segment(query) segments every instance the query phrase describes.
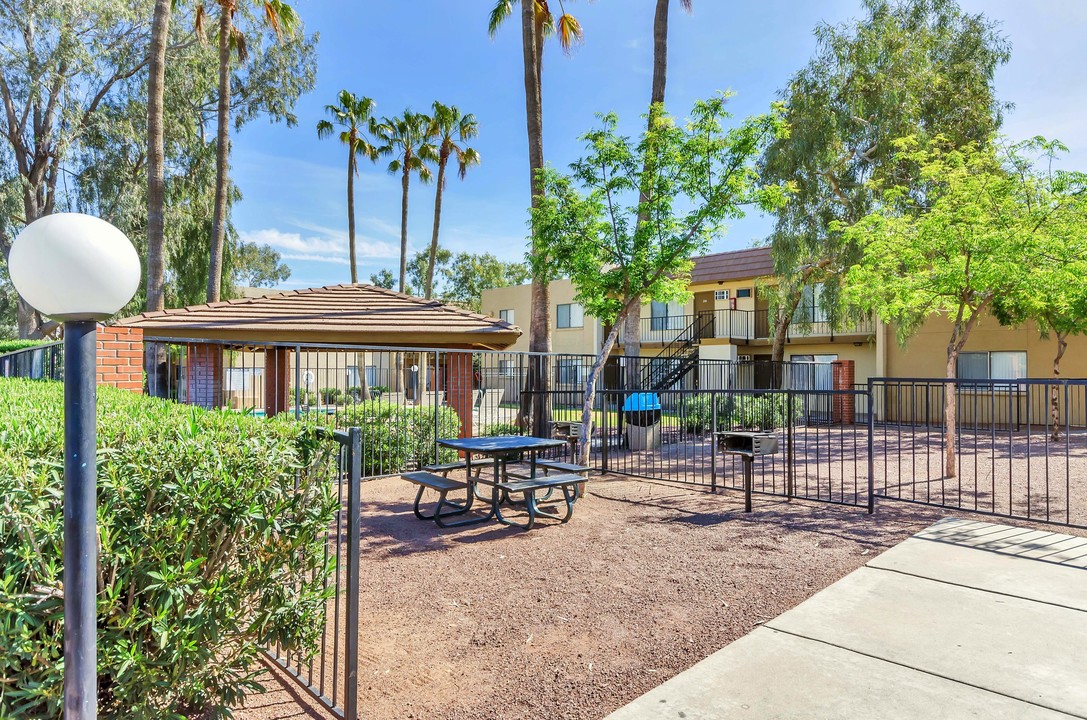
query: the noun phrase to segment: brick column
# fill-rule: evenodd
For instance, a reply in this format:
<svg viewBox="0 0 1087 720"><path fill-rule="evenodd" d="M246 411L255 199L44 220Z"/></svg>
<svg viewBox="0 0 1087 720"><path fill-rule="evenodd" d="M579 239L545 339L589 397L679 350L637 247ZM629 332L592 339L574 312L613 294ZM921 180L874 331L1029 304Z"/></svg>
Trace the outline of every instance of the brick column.
<svg viewBox="0 0 1087 720"><path fill-rule="evenodd" d="M97 355L96 380L98 385L106 385L141 393L144 387L143 348L143 331L139 328L100 325L97 329L96 336Z"/></svg>
<svg viewBox="0 0 1087 720"><path fill-rule="evenodd" d="M210 409L218 408L223 401L222 393L223 365L222 347L218 345L201 343L186 345L187 385L187 403Z"/></svg>
<svg viewBox="0 0 1087 720"><path fill-rule="evenodd" d="M264 407L266 416L270 417L276 414L287 411L290 407L289 379L290 375L290 355L289 348L281 347L265 348L264 355Z"/></svg>
<svg viewBox="0 0 1087 720"><path fill-rule="evenodd" d="M856 400L853 394L835 394L833 398L833 422L839 424L855 424ZM840 360L832 362L834 390L853 390L855 379L855 364L853 360Z"/></svg>
<svg viewBox="0 0 1087 720"><path fill-rule="evenodd" d="M473 403L474 393L472 353L468 352L455 352L446 355L446 403L455 410L461 422L460 438L473 437Z"/></svg>

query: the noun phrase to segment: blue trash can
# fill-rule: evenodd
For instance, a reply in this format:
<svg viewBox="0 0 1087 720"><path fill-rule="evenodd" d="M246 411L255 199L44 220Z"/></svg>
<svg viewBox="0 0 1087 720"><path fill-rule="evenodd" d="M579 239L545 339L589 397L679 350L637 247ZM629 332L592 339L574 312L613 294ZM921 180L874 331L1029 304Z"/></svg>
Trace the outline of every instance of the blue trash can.
<svg viewBox="0 0 1087 720"><path fill-rule="evenodd" d="M661 444L660 422L661 418L661 404L659 396L654 392L632 393L625 400L623 405L624 421L626 425L626 436L628 447L632 450L645 450L658 448Z"/></svg>

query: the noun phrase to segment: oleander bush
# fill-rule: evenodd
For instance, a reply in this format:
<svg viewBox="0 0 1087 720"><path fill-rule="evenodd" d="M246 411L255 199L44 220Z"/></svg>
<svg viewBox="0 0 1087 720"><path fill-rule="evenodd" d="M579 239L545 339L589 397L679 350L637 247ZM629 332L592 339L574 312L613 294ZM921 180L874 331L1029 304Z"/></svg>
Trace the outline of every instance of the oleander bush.
<svg viewBox="0 0 1087 720"><path fill-rule="evenodd" d="M482 434L484 436L490 437L506 435L521 435L520 427L516 423L508 422L498 422L489 425L484 428Z"/></svg>
<svg viewBox="0 0 1087 720"><path fill-rule="evenodd" d="M339 409L333 416L310 416L317 421L335 425L342 428L356 426L361 427L363 451L362 460L364 476L393 474L414 469L433 462L451 462L457 459L456 451L436 448L436 438L458 437L461 425L459 417L452 408L445 406L407 406L374 400L351 404Z"/></svg>
<svg viewBox="0 0 1087 720"><path fill-rule="evenodd" d="M322 626L329 566L324 557L325 534L336 509L331 483L334 444L300 424L272 422L238 413L207 411L108 388L99 388L98 517L101 547L98 581L99 705L102 718L224 717L257 685L259 648L277 641L304 654L314 648ZM61 717L63 662L62 643L62 384L42 381L0 380L0 655L0 717Z"/></svg>
<svg viewBox="0 0 1087 720"><path fill-rule="evenodd" d="M339 403L343 397L343 391L336 387L328 387L324 388L321 388L319 392L321 403L328 405L334 405Z"/></svg>
<svg viewBox="0 0 1087 720"><path fill-rule="evenodd" d="M791 420L794 424L803 417L801 397L793 397L790 403L787 395L778 393L768 394L719 394L705 393L686 398L681 416L683 426L688 433L708 433L714 429L714 416L716 412L718 430L753 430L770 431L786 427Z"/></svg>
<svg viewBox="0 0 1087 720"><path fill-rule="evenodd" d="M53 342L49 340L5 339L7 340L0 340L0 354L3 354L41 345L51 342Z"/></svg>

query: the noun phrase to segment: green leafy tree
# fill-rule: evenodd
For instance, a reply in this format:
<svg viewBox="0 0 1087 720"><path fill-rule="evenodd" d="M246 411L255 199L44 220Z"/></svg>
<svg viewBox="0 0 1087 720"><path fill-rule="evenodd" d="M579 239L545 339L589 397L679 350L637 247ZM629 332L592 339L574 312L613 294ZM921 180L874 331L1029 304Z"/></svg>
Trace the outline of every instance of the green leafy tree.
<svg viewBox="0 0 1087 720"><path fill-rule="evenodd" d="M476 253L461 252L456 254L442 272L442 289L440 297L446 302L478 313L481 309L482 292L487 289L524 284L530 277L528 267L522 263L503 262L490 253Z"/></svg>
<svg viewBox="0 0 1087 720"><path fill-rule="evenodd" d="M437 148L432 144L431 119L424 114L406 110L403 114L394 118L385 118L375 128L376 133L383 143L379 150L380 155L389 155L393 157L388 166L389 174L400 174L402 190L401 223L401 244L398 292L406 292L408 237L408 214L410 181L413 174L423 183L428 183L433 177L428 163L437 161Z"/></svg>
<svg viewBox="0 0 1087 720"><path fill-rule="evenodd" d="M852 224L871 212L881 199L869 181L904 185L917 175L917 165L895 153L895 141L905 136L933 137L939 133L954 146L986 143L1000 125L1004 106L996 98L992 79L997 69L1009 59L1009 44L985 15L964 13L953 0L864 0L865 17L837 26L822 24L816 28L817 49L808 64L791 78L783 96L790 133L769 146L760 162L765 181L791 183L795 190L779 212L771 238L777 283L766 289L772 304L773 359L782 360L788 330L807 288L821 282L820 300L834 327L851 319L841 301L841 282L850 265L858 260L861 250L833 229L837 223Z"/></svg>
<svg viewBox="0 0 1087 720"><path fill-rule="evenodd" d="M331 136L337 127L343 128L339 135L340 142L348 147L347 188L349 249L350 275L352 284L358 282L356 254L354 189L354 178L358 174L357 163L357 155L375 161L379 158L378 147L369 140L368 135L375 134L377 124L373 116L375 102L369 97L358 97L346 90L342 90L339 95L339 105L327 105L325 109L335 122L325 119L317 123L317 136L323 138Z"/></svg>
<svg viewBox="0 0 1087 720"><path fill-rule="evenodd" d="M432 296L436 255L439 241L439 230L446 168L451 158L456 158L458 174L462 181L466 175L468 167L479 164L480 156L478 152L464 143L478 135L478 123L473 114L464 114L455 106L447 106L435 101L433 107L431 134L437 142L437 177L433 228L427 272L423 283L424 297L429 300Z"/></svg>
<svg viewBox="0 0 1087 720"><path fill-rule="evenodd" d="M232 255L233 284L237 287L270 288L289 279L291 275L290 267L281 262L281 254L269 245L262 245L252 242L240 242L233 248Z"/></svg>
<svg viewBox="0 0 1087 720"><path fill-rule="evenodd" d="M1017 326L1032 320L1043 339L1053 336L1056 348L1053 363L1053 378L1060 378L1060 363L1067 350L1069 336L1087 334L1087 229L1087 173L1053 170L1052 162L1068 149L1062 143L1038 137L1011 149L1007 165L1024 189L1024 202L1039 218L1035 267L1029 282L1030 291L994 298L993 313L1002 325ZM1060 388L1055 383L1050 390L1051 436L1054 442L1061 438Z"/></svg>
<svg viewBox="0 0 1087 720"><path fill-rule="evenodd" d="M231 104L232 51L236 56L239 64L245 64L248 58L247 41L242 29L234 23L240 0L213 0L218 9L218 96L216 146L216 173L215 198L207 288L208 302L220 300L223 274L223 254L227 229L230 188L229 171ZM281 0L258 0L264 22L278 35L292 35L300 22L292 7ZM204 39L205 10L202 2L197 9L196 22L198 35Z"/></svg>
<svg viewBox="0 0 1087 720"><path fill-rule="evenodd" d="M784 188L760 186L752 161L768 142L785 131L778 113L752 118L732 129L726 129L725 94L696 104L689 122L680 126L656 104L650 110L645 131L637 143L619 134L615 114L601 115L602 126L584 136L587 155L571 165L571 174L564 176L549 168L543 175L544 196L533 213L533 222L560 270L568 274L576 289L576 298L588 313L610 328L586 381L582 412L581 463L587 463L597 380L627 314L643 297L661 301L687 298L691 257L706 250L712 237L722 231L725 220L743 216L742 205L753 203L770 210L782 201Z"/></svg>
<svg viewBox="0 0 1087 720"><path fill-rule="evenodd" d="M370 281L374 286L390 290L395 286L396 279L390 270L384 268L370 276Z"/></svg>
<svg viewBox="0 0 1087 720"><path fill-rule="evenodd" d="M846 242L855 243L862 253L860 261L848 270L845 299L895 325L899 341L904 344L924 322L935 314L951 321L951 331L946 350L946 379L955 380L959 355L980 318L992 309L998 297L1010 303L1022 293L1033 292L1032 283L1047 229L1046 211L1031 205L1029 186L1008 168L991 143L982 148L972 144L958 148L940 138L924 146L914 137L897 142L899 159L919 167L918 179L909 185L892 186L881 193L880 207L851 226L838 226ZM949 381L945 387L945 476L956 476L956 385Z"/></svg>
<svg viewBox="0 0 1087 720"><path fill-rule="evenodd" d="M531 206L536 208L543 193L540 172L544 167L542 85L542 64L544 43L547 37L556 36L564 52L568 53L584 40L580 22L566 11L560 0L560 14L556 19L547 0L523 0L520 5L522 42L523 80L525 95ZM553 278L550 258L534 227L530 225L529 255L532 278L529 342L530 350L539 353L550 353L551 349L550 302L550 283ZM546 354L531 357L522 399L521 420L522 427L530 422L534 433L541 435L549 431L549 414L548 393L550 374ZM512 16L515 0L497 0L489 16L488 29L492 39L505 20Z"/></svg>
<svg viewBox="0 0 1087 720"><path fill-rule="evenodd" d="M650 105L663 104L665 99L667 67L669 0L657 0L655 10L653 32L653 70ZM630 356L641 356L641 301L633 305L626 318L623 333L624 354ZM638 375L641 365L635 362L627 364L627 386L636 387L640 379ZM692 0L680 0L680 4L687 13L692 12ZM639 222L643 222L647 219L639 217Z"/></svg>

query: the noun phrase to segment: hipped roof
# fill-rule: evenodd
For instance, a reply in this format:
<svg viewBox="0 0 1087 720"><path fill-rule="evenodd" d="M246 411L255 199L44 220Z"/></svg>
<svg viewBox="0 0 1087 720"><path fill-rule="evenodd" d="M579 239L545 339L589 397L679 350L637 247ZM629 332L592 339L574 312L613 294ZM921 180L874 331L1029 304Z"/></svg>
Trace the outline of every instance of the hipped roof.
<svg viewBox="0 0 1087 720"><path fill-rule="evenodd" d="M245 342L280 342L323 344L380 345L395 347L505 348L514 343L522 333L518 327L504 321L444 304L435 300L426 300L365 284L343 284L219 302L145 313L121 320L119 325L142 328L146 336L185 340L213 340Z"/></svg>

